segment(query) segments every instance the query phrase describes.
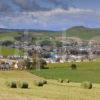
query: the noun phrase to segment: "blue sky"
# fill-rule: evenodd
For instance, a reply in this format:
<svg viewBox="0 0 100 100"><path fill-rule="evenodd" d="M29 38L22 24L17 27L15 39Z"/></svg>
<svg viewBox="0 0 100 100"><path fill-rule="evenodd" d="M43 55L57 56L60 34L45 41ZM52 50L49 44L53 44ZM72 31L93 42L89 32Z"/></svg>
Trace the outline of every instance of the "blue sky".
<svg viewBox="0 0 100 100"><path fill-rule="evenodd" d="M0 26L1 28L20 29L33 29L50 30L64 30L71 27L76 26L83 26L96 28L100 28L100 9L99 4L100 6L100 0L0 0Z"/></svg>

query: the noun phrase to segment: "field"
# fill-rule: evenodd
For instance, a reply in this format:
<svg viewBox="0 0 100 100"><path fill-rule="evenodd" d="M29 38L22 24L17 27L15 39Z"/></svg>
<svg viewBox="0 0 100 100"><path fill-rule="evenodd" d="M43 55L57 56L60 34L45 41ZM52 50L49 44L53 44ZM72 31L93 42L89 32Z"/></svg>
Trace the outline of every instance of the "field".
<svg viewBox="0 0 100 100"><path fill-rule="evenodd" d="M82 26L76 26L71 28L64 30L66 31L47 31L43 30L45 31L41 30L29 30L29 32L28 33L32 35L34 37L38 38L38 40L42 39L46 39L52 37L59 37L60 35L60 38L63 34L64 33L65 34L66 32L66 36L69 37L74 37L86 40L91 40L92 39L100 41L100 29L98 28L90 28ZM15 41L15 37L21 35L22 34L24 30L23 31L19 30L5 30L4 28L4 30L0 32L0 40L10 40Z"/></svg>
<svg viewBox="0 0 100 100"><path fill-rule="evenodd" d="M100 77L99 79L100 73L100 61L99 59L95 61L87 62L76 63L77 66L77 70L71 70L69 66L72 64L70 63L62 63L52 64L48 64L49 69L36 70L32 70L30 74L30 71L0 71L0 100L99 100L100 98ZM7 87L7 82L13 82L11 81L24 82L28 82L29 86L29 88L27 89L23 89L19 88L13 89L9 87ZM93 88L89 90L90 89L85 89L81 87L81 83L84 81L91 81L93 84ZM39 87L34 84L34 81L37 80L43 80L41 79L46 79L48 82L49 83L43 86L44 87ZM65 79L69 79L72 81L69 83L65 83L67 82L61 83L57 81L59 78Z"/></svg>
<svg viewBox="0 0 100 100"><path fill-rule="evenodd" d="M2 47L0 45L0 55L8 56L9 55L23 55L23 52L15 48Z"/></svg>
<svg viewBox="0 0 100 100"><path fill-rule="evenodd" d="M70 84L64 83L59 83L55 80L48 80L48 84L42 87L38 87L33 84L34 82L34 80L41 79L41 78L34 75L28 72L24 71L1 71L0 74L0 100L99 100L100 98L100 85L96 84L94 84L93 89L90 90L86 89L82 89L84 88L80 87L80 83L68 83ZM6 82L9 81L14 81L12 80L21 81L27 81L29 84L29 89L19 89L21 88L13 89L9 88L6 86Z"/></svg>
<svg viewBox="0 0 100 100"><path fill-rule="evenodd" d="M86 81L90 81L94 83L100 83L100 77L99 79L100 73L100 60L96 60L98 61L84 62L80 63L76 63L77 67L77 70L71 70L70 67L71 63L66 63L62 64L56 63L58 64L48 64L49 69L42 69L41 71L37 71L33 70L32 73L39 76L49 79L54 79L58 80L59 78L64 79L69 79L73 82L79 82Z"/></svg>
<svg viewBox="0 0 100 100"><path fill-rule="evenodd" d="M19 35L18 32L3 32L5 33L0 33L0 40L6 40L15 41L14 37Z"/></svg>
<svg viewBox="0 0 100 100"><path fill-rule="evenodd" d="M98 28L99 29L93 28L89 28L82 26L76 26L74 27L73 27L67 30L66 33L67 33L66 36L71 37L78 37L85 40L91 40L92 39L97 40L97 36L99 41L100 39L100 29Z"/></svg>

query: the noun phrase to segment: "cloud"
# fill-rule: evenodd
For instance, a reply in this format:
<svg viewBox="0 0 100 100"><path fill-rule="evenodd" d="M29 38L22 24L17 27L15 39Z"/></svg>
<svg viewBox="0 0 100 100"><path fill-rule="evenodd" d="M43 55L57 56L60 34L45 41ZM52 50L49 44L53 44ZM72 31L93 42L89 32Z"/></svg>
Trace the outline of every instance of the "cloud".
<svg viewBox="0 0 100 100"><path fill-rule="evenodd" d="M80 14L84 13L82 14L89 13L96 13L96 12L90 9L82 9L70 7L68 10L67 10L60 8L54 9L49 11L45 11L31 12L23 12L20 14L26 15L30 15L37 16L37 17L41 16L41 15L45 17L48 16L58 15L59 13L59 15L62 14Z"/></svg>
<svg viewBox="0 0 100 100"><path fill-rule="evenodd" d="M37 28L44 29L48 29L52 27L53 28L59 29L59 30L64 28L68 26L69 24L69 26L78 25L83 24L81 25L87 24L85 25L89 24L88 22L92 21L93 23L96 22L96 19L100 20L100 12L95 12L94 10L88 9L82 9L70 7L70 8L66 10L61 8L58 8L47 11L39 11L35 12L37 11L27 12L19 12L14 14L10 14L2 16L0 16L0 22L1 26L2 24L9 28L32 28L36 29ZM98 22L99 24L99 21Z"/></svg>
<svg viewBox="0 0 100 100"><path fill-rule="evenodd" d="M68 9L69 7L69 3L70 5L69 1L71 0L0 0L0 12L2 12L7 13L5 12L11 13L12 11L12 13L16 12L20 12L24 11L28 12L35 11L46 11L58 8Z"/></svg>

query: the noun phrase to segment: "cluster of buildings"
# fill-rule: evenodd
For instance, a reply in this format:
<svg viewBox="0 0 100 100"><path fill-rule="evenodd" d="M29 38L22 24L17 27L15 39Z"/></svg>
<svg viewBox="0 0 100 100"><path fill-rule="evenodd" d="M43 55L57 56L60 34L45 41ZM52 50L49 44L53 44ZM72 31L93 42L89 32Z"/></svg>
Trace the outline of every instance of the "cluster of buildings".
<svg viewBox="0 0 100 100"><path fill-rule="evenodd" d="M56 47L56 45L49 46L47 45L42 46L38 44L34 44L27 42L29 41L19 42L19 41L14 43L11 45L9 46L12 48L16 48L22 50L24 53L24 55L9 55L7 58L7 59L19 61L17 60L23 60L28 58L32 59L32 56L35 50L37 54L38 52L44 60L46 60L47 63L54 63L59 62L63 63L67 61L69 62L74 61L79 62L81 61L92 60L96 58L100 57L100 42L92 40L90 41L84 41L79 39L73 38L67 38L66 40L64 39L60 40L60 38L58 41L62 42L62 46L58 47ZM3 55L0 55L0 59L4 59Z"/></svg>

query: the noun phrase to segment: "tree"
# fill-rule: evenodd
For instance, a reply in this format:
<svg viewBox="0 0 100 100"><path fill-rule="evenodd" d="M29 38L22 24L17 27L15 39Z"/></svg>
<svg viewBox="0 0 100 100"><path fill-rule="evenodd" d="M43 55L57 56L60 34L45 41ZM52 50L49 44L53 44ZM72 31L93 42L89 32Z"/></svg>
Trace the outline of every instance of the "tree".
<svg viewBox="0 0 100 100"><path fill-rule="evenodd" d="M31 63L30 59L28 59L24 61L25 63L26 69L30 70L31 68L32 70L32 61Z"/></svg>
<svg viewBox="0 0 100 100"><path fill-rule="evenodd" d="M5 41L1 44L4 46L9 46L13 45L13 42L8 40Z"/></svg>
<svg viewBox="0 0 100 100"><path fill-rule="evenodd" d="M76 70L77 69L77 65L75 64L73 64L70 66L72 70Z"/></svg>
<svg viewBox="0 0 100 100"><path fill-rule="evenodd" d="M35 69L39 69L37 68L42 69L48 68L44 66L48 65L47 64L45 60L41 57L40 53L34 52L33 55L33 68Z"/></svg>
<svg viewBox="0 0 100 100"><path fill-rule="evenodd" d="M41 45L42 46L52 46L52 41L48 40L44 40L40 43Z"/></svg>
<svg viewBox="0 0 100 100"><path fill-rule="evenodd" d="M56 41L56 46L58 47L62 47L62 42L58 41Z"/></svg>

